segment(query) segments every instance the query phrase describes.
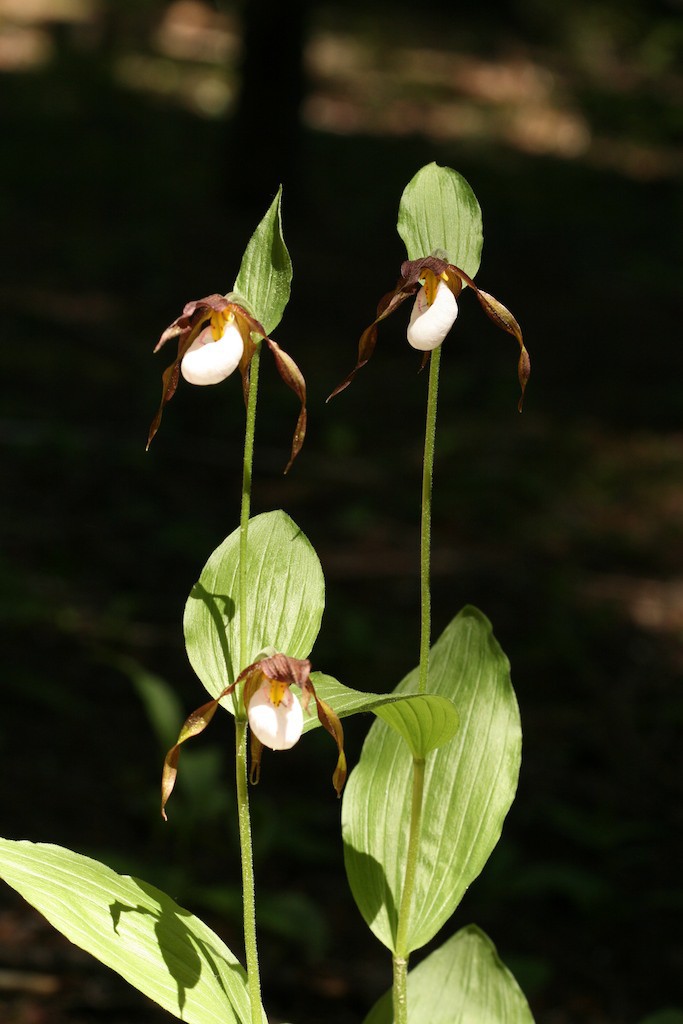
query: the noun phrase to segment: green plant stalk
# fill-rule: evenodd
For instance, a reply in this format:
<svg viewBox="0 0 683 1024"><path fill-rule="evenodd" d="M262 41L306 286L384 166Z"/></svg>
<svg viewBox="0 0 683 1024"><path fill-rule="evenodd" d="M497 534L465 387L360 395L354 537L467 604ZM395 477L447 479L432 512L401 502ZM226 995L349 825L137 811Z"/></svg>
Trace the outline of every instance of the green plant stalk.
<svg viewBox="0 0 683 1024"><path fill-rule="evenodd" d="M393 975L392 994L394 1014L394 1024L407 1024L408 1019L407 1006L407 969L409 953L408 940L410 917L413 899L415 877L419 856L425 772L425 759L414 757L409 836L408 841L405 876L399 909L397 929L393 958Z"/></svg>
<svg viewBox="0 0 683 1024"><path fill-rule="evenodd" d="M420 572L421 612L418 693L425 693L427 688L431 637L431 508L441 346L431 352L430 362L423 464L420 544ZM394 1024L408 1024L407 990L407 972L409 952L407 944L416 870L418 864L424 789L425 761L421 758L413 758L413 774L410 819L405 875L399 910L393 965L392 999Z"/></svg>
<svg viewBox="0 0 683 1024"><path fill-rule="evenodd" d="M261 348L259 343L251 361L246 416L240 523L239 595L241 612L240 617L240 672L246 667L247 649L247 617L244 611L247 606L247 555L248 527L250 515L253 457L259 370Z"/></svg>
<svg viewBox="0 0 683 1024"><path fill-rule="evenodd" d="M256 932L255 903L255 889L247 769L247 718L236 718L236 789L238 813L238 825L241 857L243 892L243 917L245 952L247 975L247 986L250 1000L251 1024L262 1024L261 1003L261 989Z"/></svg>
<svg viewBox="0 0 683 1024"><path fill-rule="evenodd" d="M247 982L250 1001L252 1024L262 1024L260 979L256 930L254 867L249 803L247 761L247 721L243 698L240 693L235 711L236 739L236 788L243 891L243 919ZM259 344L251 361L246 418L240 524L239 596L240 604L240 649L239 672L246 668L247 652L247 556L248 526L250 514L253 457L260 350Z"/></svg>
<svg viewBox="0 0 683 1024"><path fill-rule="evenodd" d="M431 352L428 391L423 466L420 548L421 612L419 672L418 693L424 693L427 686L431 637L431 513L433 474L441 346Z"/></svg>

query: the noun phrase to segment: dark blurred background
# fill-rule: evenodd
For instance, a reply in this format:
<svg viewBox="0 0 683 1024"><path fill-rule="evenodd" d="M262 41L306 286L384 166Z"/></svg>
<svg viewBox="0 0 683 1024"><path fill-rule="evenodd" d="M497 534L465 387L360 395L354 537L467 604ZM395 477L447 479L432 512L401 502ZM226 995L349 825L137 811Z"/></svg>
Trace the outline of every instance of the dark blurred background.
<svg viewBox="0 0 683 1024"><path fill-rule="evenodd" d="M683 1019L682 864L683 594L683 311L680 297L683 145L683 7L680 0L500 0L483 4L204 2L200 0L0 0L0 67L3 360L3 710L0 719L0 831L6 837L58 842L154 882L202 916L239 952L240 888L227 715L188 752L168 826L158 817L159 762L179 719L205 699L185 657L181 626L183 604L209 553L237 525L244 409L237 378L211 390L180 386L148 455L143 449L170 353L151 357L155 340L188 300L231 287L246 241L283 180L285 233L296 269L292 301L275 338L301 365L309 385L310 428L304 452L283 478L297 405L264 357L252 510L285 507L317 547L326 575L329 599L314 664L357 689L390 690L417 661L419 487L426 378L407 344L400 314L383 326L375 356L350 389L327 407L323 400L353 366L358 336L405 256L394 226L402 188L422 164L435 160L465 174L484 208L485 245L478 283L511 307L522 324L534 366L523 416L517 415L516 343L493 327L467 295L444 350L434 504L434 636L466 602L483 608L510 659L526 737L521 782L500 845L438 942L473 920L487 931L522 984L539 1023L679 1022ZM281 761L264 760L262 783L253 795L266 1005L274 1021L358 1023L390 981L386 952L367 931L345 887L329 738L314 734ZM0 1017L9 1024L147 1024L169 1018L63 940L6 888L0 894ZM371 720L362 717L346 723L352 764Z"/></svg>

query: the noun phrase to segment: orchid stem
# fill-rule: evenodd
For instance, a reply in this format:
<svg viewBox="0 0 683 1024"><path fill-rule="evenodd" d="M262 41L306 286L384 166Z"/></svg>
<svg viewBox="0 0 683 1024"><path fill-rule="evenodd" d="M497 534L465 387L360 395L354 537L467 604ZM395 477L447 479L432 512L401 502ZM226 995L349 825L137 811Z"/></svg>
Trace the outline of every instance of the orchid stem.
<svg viewBox="0 0 683 1024"><path fill-rule="evenodd" d="M431 510L436 424L441 346L431 352L428 391L423 465L420 550L421 619L418 693L424 693L427 689L431 636ZM412 791L409 830L404 882L399 908L393 967L392 999L394 1024L408 1024L407 984L409 949L409 928L420 845L425 773L425 762L423 758L413 757Z"/></svg>
<svg viewBox="0 0 683 1024"><path fill-rule="evenodd" d="M426 692L428 676L431 635L431 582L430 578L431 558L431 507L438 393L441 345L431 352L430 363L423 466L420 551L421 605L421 621L418 693Z"/></svg>
<svg viewBox="0 0 683 1024"><path fill-rule="evenodd" d="M239 837L242 870L244 939L248 989L251 1012L251 1024L262 1024L261 990L256 932L254 868L249 804L247 764L247 722L243 699L240 695L235 710L236 738L236 785ZM239 673L246 667L248 658L247 617L247 546L251 499L252 472L260 350L259 344L251 360L246 418L240 524L239 594L240 610L240 628Z"/></svg>
<svg viewBox="0 0 683 1024"><path fill-rule="evenodd" d="M240 609L240 651L239 672L246 668L247 650L247 635L248 617L246 613L247 603L247 553L248 527L250 515L253 457L260 353L260 345L258 345L251 360L247 403L241 502L240 529L239 591Z"/></svg>
<svg viewBox="0 0 683 1024"><path fill-rule="evenodd" d="M255 905L255 888L247 772L247 723L245 718L236 719L236 782L239 834L242 870L244 935L247 981L251 1012L251 1024L262 1024L261 1002L261 990L256 932Z"/></svg>
<svg viewBox="0 0 683 1024"><path fill-rule="evenodd" d="M414 757L410 819L405 875L398 915L398 920L393 961L393 981L392 992L394 1015L393 1024L407 1024L408 1019L407 1004L407 969L410 950L408 946L410 917L413 899L415 878L419 856L425 772L425 758Z"/></svg>

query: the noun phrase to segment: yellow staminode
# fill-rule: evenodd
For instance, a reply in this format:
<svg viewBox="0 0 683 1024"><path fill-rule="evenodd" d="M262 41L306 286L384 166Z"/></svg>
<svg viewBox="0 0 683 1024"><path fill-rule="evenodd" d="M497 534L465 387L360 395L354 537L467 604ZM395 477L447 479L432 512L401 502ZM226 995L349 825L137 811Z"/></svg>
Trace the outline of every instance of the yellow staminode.
<svg viewBox="0 0 683 1024"><path fill-rule="evenodd" d="M270 701L277 709L283 699L288 688L288 684L278 680L270 680L269 697Z"/></svg>
<svg viewBox="0 0 683 1024"><path fill-rule="evenodd" d="M425 268L423 273L419 280L424 289L425 296L427 300L427 305L431 306L436 296L439 284L442 280L447 283L449 276L444 272L437 276L431 269Z"/></svg>
<svg viewBox="0 0 683 1024"><path fill-rule="evenodd" d="M224 310L219 312L213 312L211 316L211 330L214 341L218 341L222 338L226 324L233 321L235 317L233 312L228 310Z"/></svg>

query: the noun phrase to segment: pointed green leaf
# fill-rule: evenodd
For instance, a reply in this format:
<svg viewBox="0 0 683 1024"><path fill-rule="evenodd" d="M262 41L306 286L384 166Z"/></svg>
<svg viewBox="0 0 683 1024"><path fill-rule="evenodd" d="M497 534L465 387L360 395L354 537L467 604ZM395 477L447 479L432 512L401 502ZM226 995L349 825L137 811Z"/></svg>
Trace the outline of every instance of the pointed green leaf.
<svg viewBox="0 0 683 1024"><path fill-rule="evenodd" d="M319 632L324 604L324 581L319 559L310 543L295 523L282 510L257 515L249 521L247 564L247 659L244 665L238 665L240 642L239 573L240 551L239 529L235 530L211 555L190 595L185 609L184 626L187 653L192 666L211 696L215 698L245 667L253 662L269 647L295 658L307 658ZM232 701L228 697L223 703L232 712Z"/></svg>
<svg viewBox="0 0 683 1024"><path fill-rule="evenodd" d="M479 268L483 241L481 210L473 191L465 179L454 170L431 163L420 170L406 186L401 199L398 218L398 231L406 246L409 259L414 260L430 255L438 254L473 278Z"/></svg>
<svg viewBox="0 0 683 1024"><path fill-rule="evenodd" d="M468 606L451 622L431 651L428 691L452 699L460 715L461 727L453 740L430 755L426 763L421 843L409 927L403 956L430 940L450 916L470 884L480 872L499 838L503 821L515 795L521 755L521 732L518 708L509 677L509 663L494 638L489 621L477 610ZM343 794L342 823L346 868L353 895L369 927L388 948L394 950L399 906L405 873L412 780L413 759L397 734L378 721L372 727ZM418 681L417 668L397 688L396 693L415 692Z"/></svg>
<svg viewBox="0 0 683 1024"><path fill-rule="evenodd" d="M269 209L249 241L232 291L246 300L250 309L269 335L279 323L289 300L292 277L292 263L282 234L281 204L282 190L281 186Z"/></svg>
<svg viewBox="0 0 683 1024"><path fill-rule="evenodd" d="M120 875L101 863L57 846L0 839L0 876L73 943L86 950L172 1014L189 1024L247 1024L251 1020L245 972L229 949L207 926L155 887L131 877Z"/></svg>
<svg viewBox="0 0 683 1024"><path fill-rule="evenodd" d="M424 757L432 750L448 742L458 730L459 717L453 702L447 698L435 695L377 694L358 691L345 686L332 677L314 672L311 678L319 697L326 701L340 718L363 712L372 712L381 718L405 740L413 756ZM304 731L309 731L321 724L313 713L305 722Z"/></svg>
<svg viewBox="0 0 683 1024"><path fill-rule="evenodd" d="M408 1013L410 1024L515 1024L533 1024L533 1018L526 999L513 976L500 959L490 939L472 924L458 932L408 974L407 985ZM362 1024L393 1024L391 992L387 992L378 1002Z"/></svg>

